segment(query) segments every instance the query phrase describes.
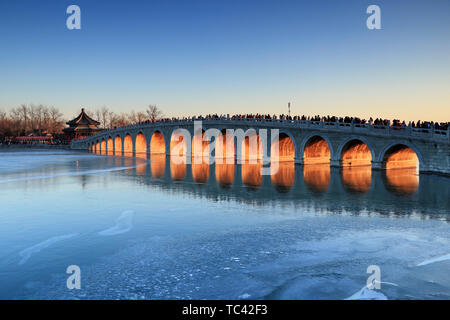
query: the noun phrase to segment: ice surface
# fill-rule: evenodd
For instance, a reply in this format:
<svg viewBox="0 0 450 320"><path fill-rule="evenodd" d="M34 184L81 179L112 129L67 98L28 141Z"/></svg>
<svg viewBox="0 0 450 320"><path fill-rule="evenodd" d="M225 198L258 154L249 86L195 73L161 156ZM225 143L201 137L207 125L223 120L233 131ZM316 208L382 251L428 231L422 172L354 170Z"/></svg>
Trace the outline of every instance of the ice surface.
<svg viewBox="0 0 450 320"><path fill-rule="evenodd" d="M0 180L0 184L4 184L13 182L30 181L35 180L50 179L60 177L65 177L85 175L89 175L98 174L117 171L121 171L129 169L133 169L138 166L129 166L127 167L118 167L106 169L96 170L87 170L83 171L67 172L58 174L48 175L40 175L28 177L23 177L4 179Z"/></svg>
<svg viewBox="0 0 450 320"><path fill-rule="evenodd" d="M268 178L259 189L249 190L239 184L222 189L212 175L207 183L199 185L192 182L190 166L186 167L186 179L174 182L170 177L171 167L166 163L163 177L153 175L151 162L138 171L137 160L66 152L38 154L25 153L0 157L0 181L16 179L11 185L0 184L0 244L0 299L339 299L450 299L450 275L447 269L445 250L450 246L449 201L449 180L420 175L420 186L414 194L397 194L388 190L380 172L372 172L372 188L365 193L349 193L340 183L340 172L331 173L332 182L325 193L310 192L299 170L295 184L289 192L278 193ZM82 273L82 290L67 290L65 285L67 278L66 267L73 264L80 266ZM378 265L381 270L382 285L380 291L363 288L369 276L366 272L368 265Z"/></svg>
<svg viewBox="0 0 450 320"><path fill-rule="evenodd" d="M20 266L24 264L29 260L32 255L37 253L46 248L56 243L64 240L69 239L77 235L78 234L72 233L74 234L69 234L58 236L53 237L46 240L30 247L23 250L19 252L19 256L22 258L19 262Z"/></svg>
<svg viewBox="0 0 450 320"><path fill-rule="evenodd" d="M346 300L388 300L388 298L381 292L375 289L370 289L369 287L365 286L363 288L351 296L345 299Z"/></svg>
<svg viewBox="0 0 450 320"><path fill-rule="evenodd" d="M122 212L120 216L116 219L116 225L112 227L105 230L99 232L99 235L105 236L109 236L116 235L128 232L132 229L133 225L133 221L134 211L130 210L125 210L127 211Z"/></svg>

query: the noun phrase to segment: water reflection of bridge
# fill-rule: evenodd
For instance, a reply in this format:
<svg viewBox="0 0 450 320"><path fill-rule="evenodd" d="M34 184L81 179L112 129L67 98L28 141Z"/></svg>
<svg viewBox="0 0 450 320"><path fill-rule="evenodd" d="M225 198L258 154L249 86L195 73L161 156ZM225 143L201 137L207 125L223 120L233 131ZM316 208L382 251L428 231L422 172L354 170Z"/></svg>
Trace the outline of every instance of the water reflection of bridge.
<svg viewBox="0 0 450 320"><path fill-rule="evenodd" d="M283 163L276 175L268 176L260 176L259 164L234 164L210 165L206 163L200 164L174 164L168 156L153 156L149 161L137 159L118 157L103 158L109 163L122 166L137 165L134 169L127 170L124 174L146 185L171 192L178 192L215 201L228 200L259 205L292 205L300 208L338 212L346 211L352 213L375 212L383 214L404 215L419 214L449 220L448 211L450 204L450 185L447 178L418 175L414 169L400 169L381 171L374 171L369 167L332 168L326 165L296 165L292 163ZM391 199L391 205L386 206L386 199Z"/></svg>

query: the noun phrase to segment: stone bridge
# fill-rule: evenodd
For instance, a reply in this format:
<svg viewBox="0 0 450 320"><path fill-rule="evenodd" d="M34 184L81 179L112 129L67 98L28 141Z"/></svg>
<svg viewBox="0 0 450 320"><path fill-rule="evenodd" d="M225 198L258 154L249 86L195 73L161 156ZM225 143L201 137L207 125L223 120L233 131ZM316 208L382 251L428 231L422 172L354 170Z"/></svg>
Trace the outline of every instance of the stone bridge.
<svg viewBox="0 0 450 320"><path fill-rule="evenodd" d="M217 146L218 137L205 138L211 129L217 129L222 135L227 156L234 152L234 157L242 152L243 158L253 153L261 154L261 148L252 151L248 141L252 131L258 138L264 131L268 132L268 146L262 148L269 157L278 144L280 160L291 160L301 164L329 163L332 167L366 165L371 165L373 169L387 169L399 167L418 167L420 172L437 173L450 175L450 130L441 130L406 127L401 127L367 124L297 120L238 119L219 118L202 120L203 140L209 140L206 144L213 143ZM152 154L160 154L173 155L174 146L188 141L190 146L194 136L194 120L175 120L160 122L146 123L105 130L93 136L71 142L71 148L107 155L141 157L150 158ZM247 135L244 140L237 139L230 130L236 131L240 129ZM270 129L278 129L278 142L274 145ZM193 148L185 147L184 151L185 155L196 154ZM231 153L224 141L232 141ZM183 135L178 129L183 129ZM211 152L210 157L215 155Z"/></svg>

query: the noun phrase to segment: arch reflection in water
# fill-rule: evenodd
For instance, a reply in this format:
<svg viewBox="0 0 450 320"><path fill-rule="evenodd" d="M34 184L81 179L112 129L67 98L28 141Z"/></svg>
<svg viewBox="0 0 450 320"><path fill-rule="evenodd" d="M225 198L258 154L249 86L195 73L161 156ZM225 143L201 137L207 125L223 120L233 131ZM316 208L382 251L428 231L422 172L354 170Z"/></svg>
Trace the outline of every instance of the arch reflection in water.
<svg viewBox="0 0 450 320"><path fill-rule="evenodd" d="M139 175L144 176L146 174L147 168L147 164L145 163L136 163L136 174Z"/></svg>
<svg viewBox="0 0 450 320"><path fill-rule="evenodd" d="M166 156L163 154L152 154L150 157L151 176L154 178L160 178L164 177L166 162Z"/></svg>
<svg viewBox="0 0 450 320"><path fill-rule="evenodd" d="M170 166L171 178L174 180L181 180L185 179L186 175L186 164L185 162L179 163L176 161L175 157L170 156Z"/></svg>
<svg viewBox="0 0 450 320"><path fill-rule="evenodd" d="M170 190L180 192L196 197L205 197L213 201L220 199L251 203L255 205L292 204L300 207L305 206L335 213L345 211L357 213L376 212L384 214L423 214L427 212L435 213L439 206L438 213L448 220L448 206L450 206L450 186L447 180L425 175L420 177L420 181L414 170L405 170L369 171L367 167L331 168L327 165L310 165L306 166L288 164L280 166L281 171L272 178L260 176L261 164L234 164L234 171L232 166L223 166L216 168L212 165L195 166L192 175L190 165L178 165L168 170L161 157L159 161L153 161L153 170L148 169L145 176L137 175L135 169L125 171L141 178L137 181L154 186L158 186L163 190ZM290 172L298 170L304 174L282 174L283 170ZM243 192L242 185L251 192ZM180 179L176 183L172 183L175 179L170 176ZM114 158L124 160L134 160L129 158ZM231 186L233 171L235 176ZM321 201L317 201L317 196L321 197ZM241 170L244 182L241 180ZM154 176L162 178L156 180ZM170 161L168 156L165 161Z"/></svg>
<svg viewBox="0 0 450 320"><path fill-rule="evenodd" d="M341 175L342 183L348 190L356 192L366 192L370 189L371 185L372 175L372 170L370 165L368 166L356 166L358 167L350 166L344 167L340 169Z"/></svg>
<svg viewBox="0 0 450 320"><path fill-rule="evenodd" d="M279 163L278 164L278 169L275 174L272 171L271 181L275 188L280 192L288 192L293 186L295 182L295 165L294 161L284 161Z"/></svg>
<svg viewBox="0 0 450 320"><path fill-rule="evenodd" d="M204 183L208 182L209 176L209 164L208 159L202 158L198 159L195 159L198 161L193 161L192 166L191 164L192 174L193 180L198 183ZM203 160L201 161L198 160ZM196 163L193 162L198 162Z"/></svg>
<svg viewBox="0 0 450 320"><path fill-rule="evenodd" d="M398 168L396 169L386 170L383 172L385 179L385 183L387 188L399 194L412 194L416 192L418 188L419 184L419 176L417 168Z"/></svg>
<svg viewBox="0 0 450 320"><path fill-rule="evenodd" d="M256 189L262 184L262 180L263 178L261 173L262 165L262 161L257 161L257 163L251 163L248 161L246 161L241 164L242 180L243 184L252 189Z"/></svg>
<svg viewBox="0 0 450 320"><path fill-rule="evenodd" d="M308 188L314 191L321 192L328 190L330 182L330 166L327 164L311 164L303 166L303 177L304 181Z"/></svg>
<svg viewBox="0 0 450 320"><path fill-rule="evenodd" d="M221 164L216 164L215 167L215 174L217 183L222 187L226 188L231 187L234 181L235 171L235 164L228 164L225 163Z"/></svg>

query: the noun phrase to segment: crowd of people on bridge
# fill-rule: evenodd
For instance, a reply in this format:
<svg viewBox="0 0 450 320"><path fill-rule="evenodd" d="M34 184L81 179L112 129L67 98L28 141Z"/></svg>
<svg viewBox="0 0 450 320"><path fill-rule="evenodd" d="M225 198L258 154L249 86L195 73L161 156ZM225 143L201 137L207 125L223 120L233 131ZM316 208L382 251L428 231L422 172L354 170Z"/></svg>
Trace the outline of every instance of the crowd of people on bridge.
<svg viewBox="0 0 450 320"><path fill-rule="evenodd" d="M331 116L330 115L326 116L314 115L316 116L297 115L293 116L284 114L277 115L263 114L236 114L232 115L228 114L214 114L203 115L188 117L179 117L165 118L155 121L147 120L138 124L157 122L174 122L200 120L217 120L221 119L236 120L266 120L283 122L284 121L306 121L332 123L354 124L361 125L373 125L377 127L389 126L399 128L408 128L406 127L416 128L442 130L449 130L450 122L444 122L422 121L420 120L416 122L412 121L407 122L396 119L392 120L379 118L373 119L371 116L368 120L357 117L351 117L347 116L343 117Z"/></svg>

